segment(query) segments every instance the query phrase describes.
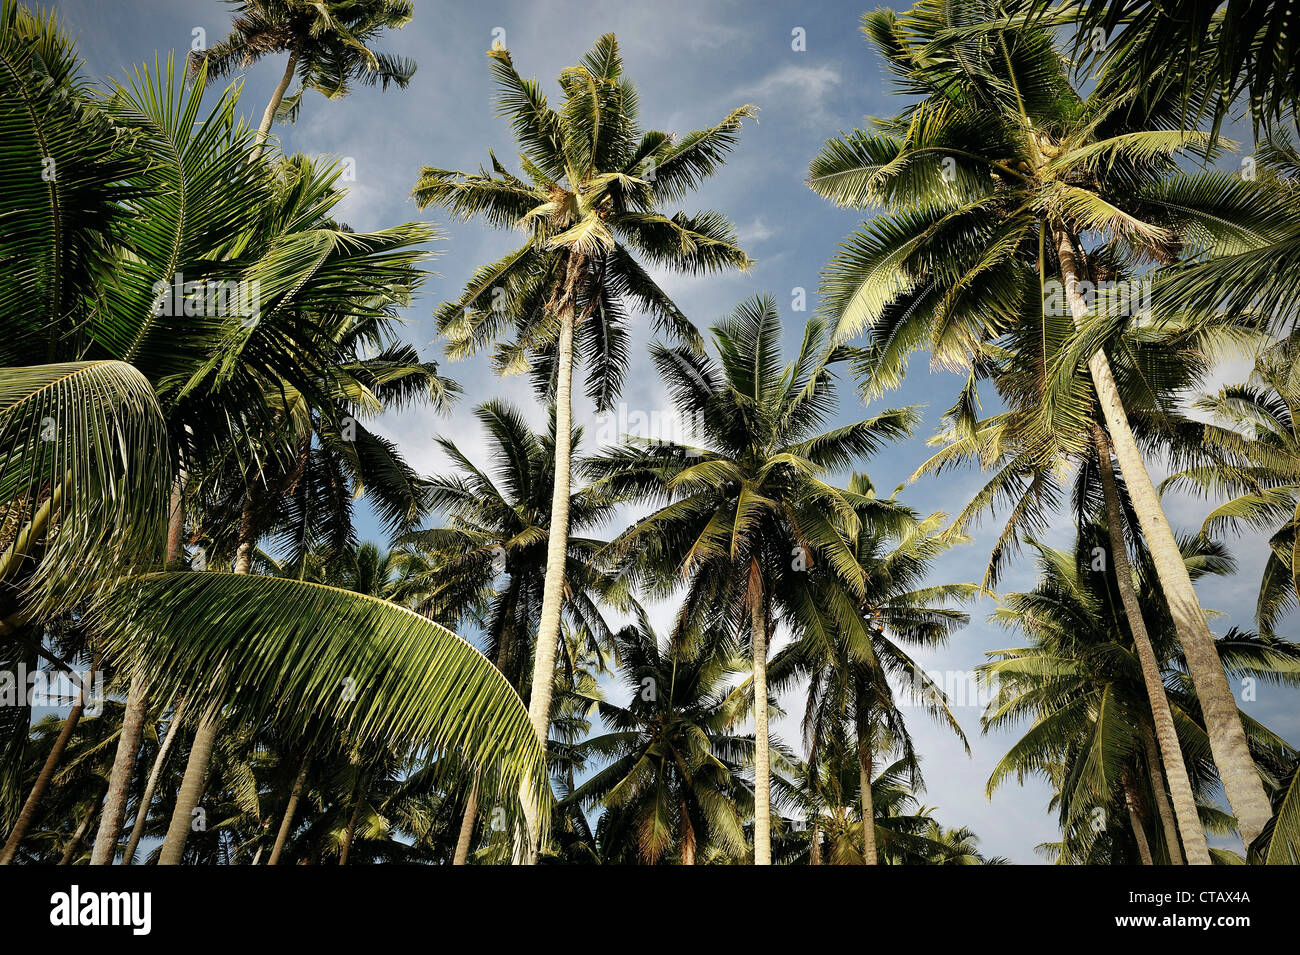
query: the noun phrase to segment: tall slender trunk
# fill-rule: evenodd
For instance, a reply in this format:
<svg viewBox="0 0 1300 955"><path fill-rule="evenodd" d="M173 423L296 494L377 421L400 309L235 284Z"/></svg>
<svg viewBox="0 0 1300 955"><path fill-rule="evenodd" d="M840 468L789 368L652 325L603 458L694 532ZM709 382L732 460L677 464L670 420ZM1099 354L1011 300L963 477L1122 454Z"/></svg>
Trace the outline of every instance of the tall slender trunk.
<svg viewBox="0 0 1300 955"><path fill-rule="evenodd" d="M573 291L580 267L579 259L571 252L560 313L561 322L557 347L557 376L555 402L556 424L553 498L550 519L542 605L536 647L529 708L530 721L544 754L547 746L556 657L564 595L571 486L572 377L574 358L573 342L575 317ZM539 850L541 793L533 791L533 780L522 783L520 795L527 830L520 853L523 864L537 864Z"/></svg>
<svg viewBox="0 0 1300 955"><path fill-rule="evenodd" d="M135 821L123 857L122 864L127 865L133 864L134 855L142 838L150 806L164 767L166 759L175 740L182 722L184 704L182 700L174 709L168 730L159 748L138 807Z"/></svg>
<svg viewBox="0 0 1300 955"><path fill-rule="evenodd" d="M1165 776L1161 769L1161 754L1155 737L1148 727L1144 727L1142 735L1144 748L1150 773L1150 782L1165 841L1168 847L1169 861L1171 865L1186 865L1180 845L1175 813L1165 788Z"/></svg>
<svg viewBox="0 0 1300 955"><path fill-rule="evenodd" d="M1189 861L1198 865L1211 865L1206 841L1163 682L1162 675L1136 593L1124 535L1124 519L1111 461L1111 443L1103 428L1094 422L1094 433L1111 547L1111 554L1116 580L1140 664L1159 745L1158 758L1152 760L1153 784L1162 767L1168 779L1176 816ZM1175 833L1170 850L1171 858L1178 852L1178 840ZM1164 782L1162 777L1158 787L1163 796Z"/></svg>
<svg viewBox="0 0 1300 955"><path fill-rule="evenodd" d="M92 865L112 865L125 814L128 791L133 776L148 705L148 683L144 675L136 674L130 682L121 731L110 775L107 792L90 861ZM184 522L183 493L187 475L182 469L175 478L171 495L165 554L165 566L170 568L181 559Z"/></svg>
<svg viewBox="0 0 1300 955"><path fill-rule="evenodd" d="M186 841L194 823L194 810L198 807L206 781L209 764L218 729L218 721L214 715L205 715L197 727L174 809L159 857L158 865L179 865L182 859Z"/></svg>
<svg viewBox="0 0 1300 955"><path fill-rule="evenodd" d="M296 50L291 50L288 62L284 73L279 83L273 92L264 113L256 135L254 151L252 155L254 159L259 158L268 138L276 113L293 78L299 57Z"/></svg>
<svg viewBox="0 0 1300 955"><path fill-rule="evenodd" d="M88 684L93 684L95 674L100 666L101 655L97 652L93 656L87 682L79 690L77 699L72 707L50 752L47 756L9 836L0 854L0 865L6 865L12 862L21 841L35 819L40 802L48 788L55 770L84 711Z"/></svg>
<svg viewBox="0 0 1300 955"><path fill-rule="evenodd" d="M755 734L754 865L771 865L770 826L770 772L769 723L767 681L767 625L761 588L751 587L751 621L753 652L753 687Z"/></svg>
<svg viewBox="0 0 1300 955"><path fill-rule="evenodd" d="M878 857L874 827L874 807L871 786L872 756L869 733L864 734L859 730L858 751L859 755L860 794L863 837L863 851L864 865L878 865Z"/></svg>
<svg viewBox="0 0 1300 955"><path fill-rule="evenodd" d="M1125 780L1125 800L1132 830L1142 865L1149 866L1154 864L1142 819L1137 807L1135 788L1130 780Z"/></svg>
<svg viewBox="0 0 1300 955"><path fill-rule="evenodd" d="M1163 595L1179 634L1188 668L1204 716L1214 761L1247 848L1271 818L1271 808L1247 744L1237 705L1198 598L1176 540L1132 433L1107 357L1101 349L1088 360L1095 390L1113 444L1116 459L1123 475L1158 576ZM1070 235L1063 229L1054 230L1066 295L1075 324L1083 326L1088 309L1078 289L1080 271Z"/></svg>
<svg viewBox="0 0 1300 955"><path fill-rule="evenodd" d="M309 766L309 760L305 755L301 760L299 769L295 778L271 855L268 860L267 866L278 864L288 838L292 830L292 824L305 783Z"/></svg>
<svg viewBox="0 0 1300 955"><path fill-rule="evenodd" d="M811 836L810 865L822 865L822 852L820 826L819 821L815 820L812 827Z"/></svg>
<svg viewBox="0 0 1300 955"><path fill-rule="evenodd" d="M350 853L364 798L364 788L360 772L353 788L353 808L347 824L338 864L342 866L347 864Z"/></svg>
<svg viewBox="0 0 1300 955"><path fill-rule="evenodd" d="M90 861L90 865L112 865L115 856L119 837L126 810L129 790L134 771L148 706L148 683L142 675L135 675L130 682L117 749L110 775L110 780Z"/></svg>
<svg viewBox="0 0 1300 955"><path fill-rule="evenodd" d="M696 835L690 820L687 803L683 800L680 807L682 818L682 828L680 862L685 866L693 866L695 862L697 843Z"/></svg>
<svg viewBox="0 0 1300 955"><path fill-rule="evenodd" d="M177 799L159 858L159 865L180 865L187 837L193 829L194 813L203 795L213 749L220 726L220 712L210 711L203 714L196 729ZM251 486L245 492L242 508L234 569L234 574L245 575L250 572L252 556L257 539L256 516L257 499Z"/></svg>
<svg viewBox="0 0 1300 955"><path fill-rule="evenodd" d="M452 864L457 866L466 864L472 844L472 836L477 814L479 782L479 775L476 771L469 791L460 827Z"/></svg>
<svg viewBox="0 0 1300 955"><path fill-rule="evenodd" d="M75 856L86 834L89 830L95 815L95 808L93 804L87 811L85 816L67 844L58 864L61 866L70 864Z"/></svg>

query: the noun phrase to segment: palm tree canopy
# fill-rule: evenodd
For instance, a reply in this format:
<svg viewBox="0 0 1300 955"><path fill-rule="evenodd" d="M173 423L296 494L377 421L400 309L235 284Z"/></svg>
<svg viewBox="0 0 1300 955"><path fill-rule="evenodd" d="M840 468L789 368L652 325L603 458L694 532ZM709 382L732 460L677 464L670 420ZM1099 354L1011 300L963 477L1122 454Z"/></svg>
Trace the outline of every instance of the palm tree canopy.
<svg viewBox="0 0 1300 955"><path fill-rule="evenodd" d="M407 0L225 0L235 10L230 34L203 52L190 54L189 69L194 78L206 71L204 79L208 83L246 68L266 56L289 51L297 56L296 71L301 87L280 105L279 115L295 119L305 90L313 89L332 99L348 95L354 82L386 89L391 84L405 89L417 70L413 60L371 50L372 41L386 30L403 28L413 17L415 4Z"/></svg>
<svg viewBox="0 0 1300 955"><path fill-rule="evenodd" d="M742 120L755 114L751 106L738 107L714 126L680 136L639 127L637 89L624 74L617 39L604 34L579 65L566 69L558 79L565 98L560 108L550 106L536 79L523 79L506 49L489 50L500 114L510 121L519 148L522 179L491 154L489 167L471 173L426 166L412 192L419 207L437 204L457 217L524 232L525 244L476 272L459 298L440 307L435 316L454 359L498 342L493 361L500 372L517 373L529 368L543 393L552 388L559 312L573 310L578 351L588 364L587 391L600 409L607 408L619 391L627 362L627 321L632 310L650 315L656 330L696 343L699 334L642 264L694 274L749 267L750 261L738 246L734 226L718 212L668 213L663 206L680 200L718 170L738 140Z"/></svg>

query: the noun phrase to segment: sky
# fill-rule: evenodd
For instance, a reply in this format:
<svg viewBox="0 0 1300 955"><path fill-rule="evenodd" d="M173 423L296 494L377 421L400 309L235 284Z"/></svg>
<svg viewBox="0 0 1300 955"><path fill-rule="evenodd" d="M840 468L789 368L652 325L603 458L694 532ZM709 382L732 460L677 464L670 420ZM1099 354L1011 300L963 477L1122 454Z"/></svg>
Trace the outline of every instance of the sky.
<svg viewBox="0 0 1300 955"><path fill-rule="evenodd" d="M355 177L337 214L354 229L371 230L417 220L434 222L442 231L425 287L405 313L404 335L430 361L444 358L431 316L436 305L457 295L475 268L515 246L519 237L416 208L409 194L422 165L476 170L492 149L509 167L518 168L508 122L496 116L486 50L499 40L508 47L521 74L540 78L553 104L560 98L555 78L607 31L617 34L628 75L639 85L642 126L682 133L715 123L736 106L753 103L759 110L724 169L681 206L688 211L709 208L729 215L755 265L749 272L695 278L655 275L697 327L706 328L746 297L766 291L781 305L788 355L815 305L819 271L863 213L832 208L805 185L808 163L827 138L893 112L902 104L858 29L863 6L855 2L660 0L654 3L542 0L443 3L415 0L415 20L375 44L376 49L415 59L419 68L407 90L358 88L349 97L332 101L309 92L296 125L278 124L275 133L284 150L347 159ZM946 827L968 826L980 836L982 850L1021 863L1042 862L1033 847L1058 838L1044 783L1011 781L987 798L984 783L1015 734L980 735L981 700L970 694L955 709L973 752L914 708L910 720L927 786L922 798ZM184 55L195 43L216 43L228 30L230 6L213 0L61 0L52 6L78 38L88 77L124 79L127 66ZM526 377L498 380L483 358L442 365L466 392L450 414L413 411L386 416L376 424L423 474L441 473L447 465L433 438L449 437L474 461L488 463L472 408L494 396L515 403L539 429L546 416ZM913 438L860 465L884 494L903 484L931 450L925 445L955 395L961 379L929 368L925 355L916 355L904 386L864 409L849 383L842 385L838 421L854 420L890 407L922 405L924 419ZM1019 637L985 622L995 603L987 598L971 606L972 622L944 649L918 655L926 669L959 680L996 648L1018 645ZM1200 585L1203 604L1224 614L1211 620L1216 633L1233 623L1249 627L1264 553L1257 540L1236 547L1238 573ZM648 359L649 334L640 326L622 398L627 415L667 414L670 402ZM917 480L900 497L922 513L958 511L984 481L978 471ZM965 544L937 562L932 581L980 581L996 522L986 520ZM1241 703L1251 715L1300 744L1298 692L1260 685L1256 700ZM281 54L242 71L241 111L256 125L285 64ZM1189 497L1170 497L1166 507L1177 529L1195 530L1211 505ZM799 697L791 693L772 731L800 751ZM1035 578L1029 558L1020 559L999 585L1003 592L1030 589ZM1238 358L1218 369L1218 382L1239 380L1249 365ZM577 421L597 426L589 403L575 386ZM1069 521L1063 517L1046 539L1057 547L1069 542ZM362 509L360 535L380 539L379 525ZM651 619L666 625L672 606L652 606ZM802 292L807 311L794 310Z"/></svg>

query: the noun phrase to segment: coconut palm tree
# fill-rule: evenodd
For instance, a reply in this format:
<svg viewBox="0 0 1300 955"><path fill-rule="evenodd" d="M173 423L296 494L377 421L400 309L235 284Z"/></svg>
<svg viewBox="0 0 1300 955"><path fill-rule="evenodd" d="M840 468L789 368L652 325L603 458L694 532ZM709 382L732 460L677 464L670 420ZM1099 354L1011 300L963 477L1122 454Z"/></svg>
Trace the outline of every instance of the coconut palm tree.
<svg viewBox="0 0 1300 955"><path fill-rule="evenodd" d="M753 739L736 735L732 726L746 706L744 692L727 681L743 667L734 658L735 641L682 640L679 634L665 644L643 619L616 632L615 647L628 700L625 705L602 701L598 711L605 732L588 738L575 748L586 763L607 763L565 799L583 810L599 804L611 809L619 821L617 839L634 850L638 861L653 865L674 850L681 865L694 865L702 847L711 846L739 857L747 851L742 810L748 800L739 771L753 757Z"/></svg>
<svg viewBox="0 0 1300 955"><path fill-rule="evenodd" d="M403 28L413 17L414 5L408 0L226 0L236 8L230 34L205 51L190 54L189 69L195 79L203 73L207 83L242 70L268 55L289 53L284 72L265 109L256 136L256 152L260 154L276 116L295 119L305 91L312 88L332 99L346 96L355 82L387 89L390 83L405 89L417 69L413 60L372 51L369 44L386 30ZM301 87L285 101L285 95L296 73Z"/></svg>
<svg viewBox="0 0 1300 955"><path fill-rule="evenodd" d="M931 820L923 832L924 837L942 848L932 854L927 861L935 865L1008 865L1008 860L1001 856L986 857L978 849L979 839L969 827L961 827L954 829L945 829L938 822Z"/></svg>
<svg viewBox="0 0 1300 955"><path fill-rule="evenodd" d="M979 672L997 688L981 722L987 731L1033 720L1029 729L1001 760L988 781L989 793L1009 778L1042 774L1059 789L1055 801L1065 839L1075 857L1087 855L1098 834L1095 823L1099 813L1121 841L1148 863L1158 858L1178 861L1178 833L1158 769L1153 722L1140 666L1130 639L1114 578L1117 568L1095 566L1093 547L1110 539L1103 527L1084 525L1070 553L1035 542L1041 578L1033 592L1009 594L991 619L1025 633L1032 641L1027 647L995 651ZM1185 763L1198 797L1206 798L1218 779L1209 755L1203 710L1185 674L1170 615L1153 591L1154 569L1148 556L1138 564L1139 595L1169 692L1169 701ZM1252 674L1265 679L1286 679L1296 654L1292 646L1232 631L1220 641L1224 664L1236 675ZM1222 548L1203 540L1184 542L1189 570L1196 575L1227 572L1233 564ZM1288 744L1243 714L1255 756L1267 764L1290 752ZM1148 825L1158 816L1161 828Z"/></svg>
<svg viewBox="0 0 1300 955"><path fill-rule="evenodd" d="M443 526L409 533L401 538L417 560L398 584L396 600L447 626L472 622L484 632L486 653L513 686L525 694L544 595L555 462L555 417L547 433L535 433L515 408L493 400L474 410L486 433L491 466L483 469L447 438L437 442L459 473L430 479L428 504L446 516ZM590 636L593 652L611 645L612 631L604 618L602 605L628 608L626 589L615 576L602 572L595 559L605 542L589 535L615 519L618 499L597 489L586 488L572 491L568 505L569 531L564 611L572 631ZM463 864L468 860L473 826L478 808L477 790L472 788L466 799L462 843L453 862ZM569 673L574 662L567 645L561 644L562 669ZM581 430L577 428L569 443L575 454L581 446ZM558 715L552 705L551 722Z"/></svg>
<svg viewBox="0 0 1300 955"><path fill-rule="evenodd" d="M807 839L806 859L812 865L915 864L936 864L950 852L946 845L929 837L936 829L928 809L918 799L923 783L915 753L896 753L896 742L880 722L873 724L871 749L878 757L866 797L861 791L864 781L851 719L825 727L816 764L799 764L793 777L804 817L799 830ZM867 838L863 833L865 818L871 818L873 835ZM873 860L863 852L869 840L878 857ZM864 815L864 807L869 807L870 816Z"/></svg>
<svg viewBox="0 0 1300 955"><path fill-rule="evenodd" d="M848 240L826 269L822 287L838 341L866 332L868 343L858 369L868 393L898 384L910 352L928 346L933 365L973 369L1036 333L1039 340L1073 338L1055 367L1038 370L1044 380L1088 366L1098 407L1156 567L1207 716L1216 762L1244 835L1252 840L1269 818L1269 808L1209 627L1139 449L1104 345L1133 306L1132 296L1091 312L1080 283L1104 280L1099 266L1115 262L1121 275L1142 261L1171 260L1183 249L1223 252L1265 245L1280 227L1259 214L1268 188L1228 176L1203 178L1179 176L1175 154L1211 155L1211 136L1180 128L1181 102L1172 95L1144 103L1112 74L1103 74L1087 98L1072 91L1065 62L1046 30L1002 21L998 29L952 30L999 18L992 4L926 0L901 17L885 9L865 16L864 28L905 90L921 98L897 117L828 142L809 170L812 188L841 205L881 205L888 211ZM1086 405L1040 402L1041 426L1081 449L1091 436Z"/></svg>
<svg viewBox="0 0 1300 955"><path fill-rule="evenodd" d="M152 678L160 700L185 687L202 709L255 702L259 689L312 718L358 717L351 731L363 740L385 720L406 721L414 737L462 748L448 722L449 677L495 714L470 731L487 749L465 748L466 762L496 765L513 784L541 767L535 740L519 747L518 697L473 649L443 629L391 605L295 581L229 583L225 574L134 574L160 563L175 461L203 461L270 417L255 400L269 380L287 381L308 395L324 380L316 317L338 313L338 288L365 273L379 288L391 281L409 284L429 229L417 226L366 234L318 225L313 209L326 208L336 172L316 170L276 203L268 168L248 161L252 138L235 121L235 99L229 90L205 113L200 90L186 92L172 69L140 72L102 103L86 99L74 51L56 24L5 7L0 22L0 55L32 67L5 73L8 91L35 107L22 117L5 111L5 193L30 209L4 237L3 261L36 264L6 271L1 300L7 328L3 361L28 366L53 359L62 364L4 369L4 434L7 561L22 570L21 605L6 618L8 628L53 612L66 613L108 589L114 593L95 620L119 635L129 632L143 601L178 612L166 624L144 623L157 643L122 639L104 657L134 678L91 861L110 862L125 809ZM238 633L203 633L228 603L271 611L243 633L288 666L309 640L275 643L277 613L284 638L307 620L325 624L313 636L336 667L356 662L358 682L399 671L378 661L404 654L432 710L416 714L382 688L361 708L338 699L333 680L269 687L266 669L216 681L205 695L203 667L231 664L222 648L202 660L205 637L220 642ZM182 308L167 294L177 271L187 279L257 283L259 296L214 314L198 306L201 287L180 291ZM67 167L54 186L40 177L45 135L63 143L69 134L81 145L51 157ZM357 323L371 315L368 296L351 298L347 308ZM168 549L179 552L180 527L173 518ZM28 560L38 539L45 541L39 561Z"/></svg>
<svg viewBox="0 0 1300 955"><path fill-rule="evenodd" d="M812 570L808 584L791 595L801 610L791 621L797 640L773 658L769 675L774 688L797 676L809 679L803 725L809 748L809 772L816 774L819 755L829 734L851 728L858 752L863 819L874 819L869 781L873 772L872 740L878 727L885 729L899 753L914 761L911 738L890 678L965 743L965 736L950 708L950 699L908 652L908 647L942 647L951 632L968 622L969 616L946 605L950 601L967 599L979 589L973 584L926 584L934 559L960 539L939 531L947 516L938 512L924 518L899 503L878 500L867 476L854 474L847 487L856 502L857 532L847 540L866 581L860 593L844 583L826 563ZM874 826L863 826L862 856L866 865L878 862Z"/></svg>
<svg viewBox="0 0 1300 955"><path fill-rule="evenodd" d="M529 707L537 737L545 745L561 612L571 477L571 391L575 352L588 361L587 391L599 410L608 408L619 390L627 359L628 311L650 314L657 328L694 343L698 334L637 258L655 266L692 274L749 266L729 220L714 212L668 214L664 207L679 200L718 170L737 140L743 118L754 114L751 106L736 108L715 126L681 136L639 128L636 89L623 74L617 39L606 33L579 65L564 70L559 81L565 97L561 108L551 108L536 81L522 79L506 49L489 50L502 114L511 119L526 179L515 176L492 154L490 168L471 174L426 166L412 192L420 208L436 203L458 217L525 232L525 244L476 272L460 298L441 307L435 316L454 359L494 343L497 370L512 374L530 368L541 391L556 403L556 461L546 581ZM526 859L536 860L536 821L531 821Z"/></svg>
<svg viewBox="0 0 1300 955"><path fill-rule="evenodd" d="M651 593L670 593L684 585L687 592L682 617L710 609L748 644L751 653L755 729L755 864L771 864L767 669L768 643L778 622L788 612L796 621L807 602L792 603L789 595L803 590L805 569L824 562L843 578L847 591L864 597L866 581L850 544L858 532L857 495L831 486L824 478L909 433L917 418L914 409L897 409L823 431L835 406L834 366L849 356L826 347L824 322L810 320L793 360L783 368L780 362L781 323L775 302L768 296L744 301L712 330L717 360L686 346L653 348L652 357L668 388L681 421L698 423L688 442L655 442L614 450L593 460L593 473L617 493L635 494L662 506L620 535L611 545L612 552L634 570Z"/></svg>

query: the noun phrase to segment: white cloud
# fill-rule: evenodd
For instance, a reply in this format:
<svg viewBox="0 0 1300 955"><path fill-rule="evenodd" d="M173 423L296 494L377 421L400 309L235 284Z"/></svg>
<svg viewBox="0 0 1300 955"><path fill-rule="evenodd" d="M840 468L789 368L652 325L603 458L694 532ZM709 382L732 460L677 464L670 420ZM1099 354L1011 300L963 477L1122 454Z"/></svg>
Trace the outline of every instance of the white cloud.
<svg viewBox="0 0 1300 955"><path fill-rule="evenodd" d="M842 77L838 66L826 63L815 65L785 64L760 79L756 83L738 88L733 97L757 103L765 110L778 111L788 115L798 116L803 124L811 126L826 126L831 115L826 102L840 85Z"/></svg>

